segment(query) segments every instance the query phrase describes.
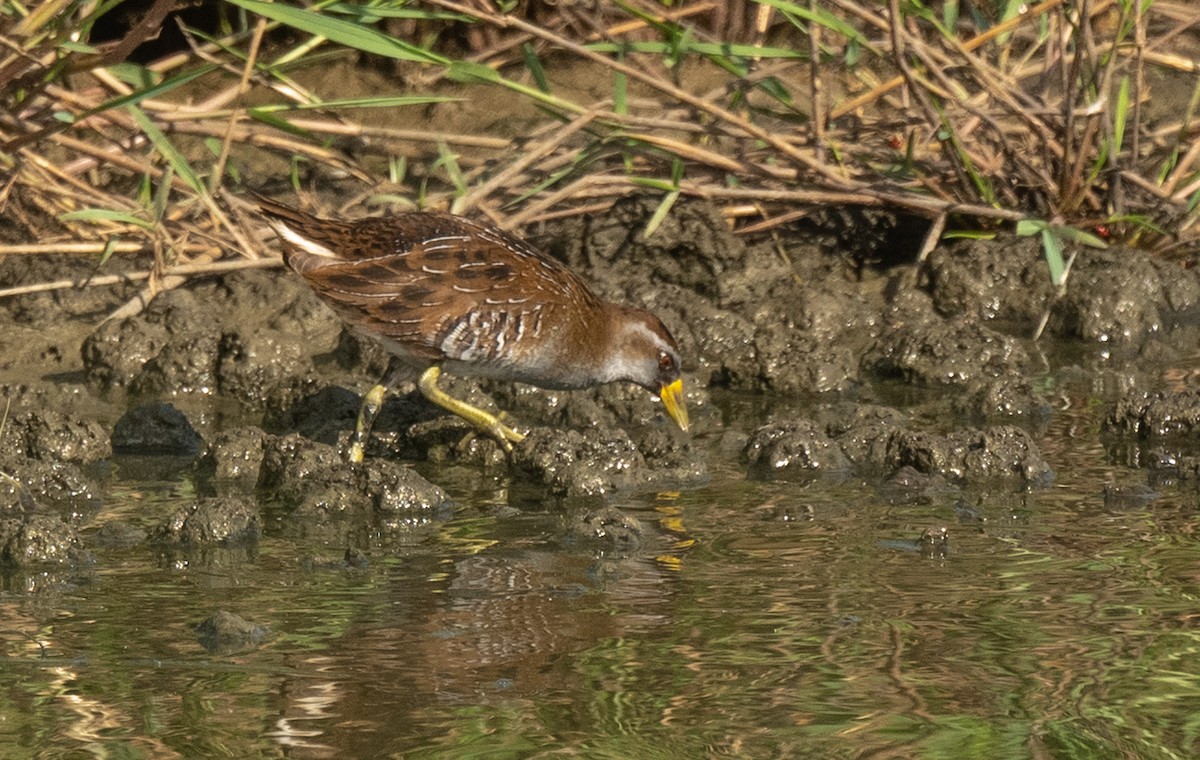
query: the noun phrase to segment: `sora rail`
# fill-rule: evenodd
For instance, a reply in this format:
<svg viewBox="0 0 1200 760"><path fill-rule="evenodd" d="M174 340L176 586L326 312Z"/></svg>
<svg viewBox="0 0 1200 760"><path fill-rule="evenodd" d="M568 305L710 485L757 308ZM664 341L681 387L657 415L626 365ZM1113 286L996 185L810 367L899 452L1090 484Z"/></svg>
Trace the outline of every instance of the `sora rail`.
<svg viewBox="0 0 1200 760"><path fill-rule="evenodd" d="M323 219L259 196L253 198L282 242L283 258L352 328L380 340L396 358L383 380L364 397L348 459L361 462L365 441L388 388L414 368L422 371L417 385L427 399L494 437L508 451L525 436L486 411L450 396L436 386L441 371L521 382L549 389L576 389L617 381L633 382L659 395L670 417L685 431L688 427L677 344L661 320L646 310L604 301L565 265L492 225L444 213L415 212L351 222Z"/></svg>

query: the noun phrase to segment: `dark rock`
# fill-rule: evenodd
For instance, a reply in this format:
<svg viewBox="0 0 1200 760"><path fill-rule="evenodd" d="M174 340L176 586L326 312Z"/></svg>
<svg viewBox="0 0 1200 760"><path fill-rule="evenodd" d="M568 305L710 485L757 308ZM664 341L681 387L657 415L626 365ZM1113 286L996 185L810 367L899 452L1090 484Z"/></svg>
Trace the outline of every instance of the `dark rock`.
<svg viewBox="0 0 1200 760"><path fill-rule="evenodd" d="M182 545L199 545L228 544L257 541L261 533L259 510L255 500L245 497L227 497L203 499L180 508L151 534L151 538L156 541Z"/></svg>
<svg viewBox="0 0 1200 760"><path fill-rule="evenodd" d="M769 423L752 433L743 454L749 464L750 471L754 476L799 479L810 479L819 475L840 474L850 471L850 462L836 443L825 434L822 426L808 419L788 419Z"/></svg>
<svg viewBox="0 0 1200 760"><path fill-rule="evenodd" d="M190 456L199 452L203 443L202 438L184 414L170 404L160 402L141 405L126 412L115 424L112 436L112 446L114 451L125 454L144 454L170 456Z"/></svg>
<svg viewBox="0 0 1200 760"><path fill-rule="evenodd" d="M198 643L211 653L230 654L256 647L270 635L270 629L250 622L242 617L226 611L218 611L194 626Z"/></svg>

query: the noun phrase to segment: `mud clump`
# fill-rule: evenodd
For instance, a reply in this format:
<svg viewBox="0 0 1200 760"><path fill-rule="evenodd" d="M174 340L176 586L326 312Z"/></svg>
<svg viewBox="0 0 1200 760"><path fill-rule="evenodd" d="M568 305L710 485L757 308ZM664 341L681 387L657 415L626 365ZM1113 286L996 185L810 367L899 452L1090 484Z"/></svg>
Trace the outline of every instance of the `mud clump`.
<svg viewBox="0 0 1200 760"><path fill-rule="evenodd" d="M848 474L854 466L866 472L883 472L892 477L904 472L940 478L957 485L1010 481L1022 487L1043 487L1051 483L1054 474L1028 433L1014 426L997 426L981 430L967 429L944 434L911 431L903 426L903 420L876 407L866 407L858 412L844 407L823 411L824 424L802 418L774 421L753 432L743 453L752 476L777 479L806 480L820 476ZM836 419L838 412L846 416L845 422Z"/></svg>
<svg viewBox="0 0 1200 760"><path fill-rule="evenodd" d="M156 542L182 546L225 545L257 541L261 534L259 507L253 499L246 497L207 498L181 507L151 534L150 538Z"/></svg>
<svg viewBox="0 0 1200 760"><path fill-rule="evenodd" d="M792 419L771 423L758 429L752 434L743 454L748 463L751 474L760 477L807 479L820 475L844 474L850 470L850 461L833 440L829 438L817 423L806 419Z"/></svg>
<svg viewBox="0 0 1200 760"><path fill-rule="evenodd" d="M513 465L535 482L547 487L552 494L566 497L595 496L621 491L648 490L697 485L706 478L707 472L700 457L688 451L688 443L673 448L659 436L652 443L657 461L651 463L626 432L618 428L592 429L585 431L535 428L513 452Z"/></svg>
<svg viewBox="0 0 1200 760"><path fill-rule="evenodd" d="M156 298L142 315L100 325L82 346L82 374L90 391L102 391L131 409L112 430L112 438L71 410L58 417L26 404L4 434L4 443L29 461L104 462L112 451L196 456L194 475L204 497L262 496L264 530L352 522L364 527L426 521L449 504L447 494L395 460L467 465L562 498L697 486L708 480L707 456L740 460L754 478L800 479L853 472L883 479L903 471L942 479L955 486L994 479L1036 488L1053 476L1036 443L1051 411L1034 376L1058 358L1026 338L1050 309L1049 330L1088 348L1122 346L1173 355L1174 336L1200 308L1200 281L1195 273L1135 252L1086 252L1074 264L1070 289L1061 298L1049 284L1040 247L1030 240L955 243L935 250L916 276L894 253L915 227L876 215L860 233L852 213L832 233L814 216L818 229L776 240L747 240L733 233L717 211L703 203L678 203L649 237L644 233L660 199L631 195L603 213L554 222L531 239L581 273L602 297L647 307L661 316L681 344L692 431L677 436L653 396L627 383L566 392L446 375L443 389L532 433L510 456L496 442L431 404L407 381L390 393L366 443L367 463L348 466L342 459L364 391L380 377L389 357L379 344L348 330L299 278L286 271L248 271L194 282ZM1104 429L1114 435L1189 435L1200 422L1186 397L1148 401L1129 395L1112 414ZM753 429L711 402L743 390L760 394L758 403L790 404L772 423ZM245 414L263 411L262 423L190 406L198 396L206 403L232 399ZM63 472L64 485L29 489L37 501L53 502L76 476L89 494L85 476ZM898 398L923 410L906 415L886 404ZM972 427L953 430L936 421L949 416ZM167 400L189 410L190 418L174 419ZM936 404L923 401L944 390Z"/></svg>
<svg viewBox="0 0 1200 760"><path fill-rule="evenodd" d="M1051 413L1050 406L1035 390L1032 382L1026 375L1016 371L1006 371L994 378L984 379L970 386L967 393L952 398L953 413L963 418L977 420L1004 420L1024 426L1039 428L1048 423Z"/></svg>
<svg viewBox="0 0 1200 760"><path fill-rule="evenodd" d="M840 402L819 407L813 416L828 436L834 439L844 455L855 467L881 469L886 458L887 444L893 433L906 428L909 423L908 417L898 410L880 405Z"/></svg>
<svg viewBox="0 0 1200 760"><path fill-rule="evenodd" d="M77 465L69 462L46 462L25 458L10 458L5 461L0 479L0 493L9 504L20 504L27 508L36 505L53 509L63 514L82 515L94 513L102 503L101 494L102 488L95 478Z"/></svg>
<svg viewBox="0 0 1200 760"><path fill-rule="evenodd" d="M1028 355L1015 340L974 321L947 321L937 316L923 298L910 298L891 315L889 325L863 359L863 365L880 377L897 378L909 383L932 386L943 385L966 386L986 381L1006 373L1020 373L1029 363Z"/></svg>
<svg viewBox="0 0 1200 760"><path fill-rule="evenodd" d="M977 483L993 481L1014 481L1023 487L1045 487L1053 481L1053 472L1029 434L1020 428L1009 426L998 426L980 430L963 430L943 435L922 432L900 431L890 437L886 462L891 470L908 466L921 473L939 475L954 483Z"/></svg>
<svg viewBox="0 0 1200 760"><path fill-rule="evenodd" d="M196 464L195 470L199 480L207 485L209 490L215 492L227 488L237 491L251 489L258 480L264 453L264 444L269 436L259 427L240 427L217 433L207 445Z"/></svg>
<svg viewBox="0 0 1200 760"><path fill-rule="evenodd" d="M0 514L0 568L25 568L42 564L54 564L59 565L75 563L84 557L77 529L71 524L55 515L36 512L23 514L21 510L1 509Z"/></svg>
<svg viewBox="0 0 1200 760"><path fill-rule="evenodd" d="M374 459L358 464L349 464L335 447L313 442L294 434L289 436L268 438L264 444L264 454L257 486L260 493L286 511L287 527L327 526L337 522L378 523L391 527L428 522L451 503L447 494L410 468L393 461Z"/></svg>
<svg viewBox="0 0 1200 760"><path fill-rule="evenodd" d="M31 293L0 299L0 314L14 323L42 326L69 319L79 319L96 322L136 295L143 285L129 280L109 287L78 287ZM97 273L95 260L76 255L40 255L36 256L5 256L0 259L0 288L37 284L65 279L73 279L82 284ZM127 260L131 268L145 268L154 264L150 256L139 256Z"/></svg>
<svg viewBox="0 0 1200 760"><path fill-rule="evenodd" d="M565 533L566 539L569 543L622 554L631 554L641 549L645 540L645 530L640 521L616 508L608 505L602 507L581 511L573 514L566 519Z"/></svg>
<svg viewBox="0 0 1200 760"><path fill-rule="evenodd" d="M1109 434L1134 436L1139 439L1152 439L1172 437L1195 439L1200 432L1200 391L1188 391L1180 392L1156 392L1132 391L1118 401L1103 423L1103 431Z"/></svg>
<svg viewBox="0 0 1200 760"><path fill-rule="evenodd" d="M965 240L935 250L929 258L927 268L930 294L939 313L946 316L968 316L1000 322L1014 332L1030 335L1048 311L1047 334L1135 349L1171 325L1180 322L1200 308L1200 279L1195 271L1132 249L1086 250L1072 264L1069 286L1061 298L1057 298L1046 274L1045 260L1039 244L1033 238L1015 238L1000 242L1006 249L997 251L996 244Z"/></svg>
<svg viewBox="0 0 1200 760"><path fill-rule="evenodd" d="M255 624L236 614L223 610L219 610L194 626L198 643L211 653L225 655L246 651L254 648L268 638L271 632L268 627Z"/></svg>
<svg viewBox="0 0 1200 760"><path fill-rule="evenodd" d="M51 409L41 409L21 412L11 417L7 422L0 437L0 445L10 456L14 454L47 462L63 462L92 463L107 459L112 453L109 435L98 422L67 414Z"/></svg>
<svg viewBox="0 0 1200 760"><path fill-rule="evenodd" d="M85 375L100 389L128 388L134 397L149 398L181 394L226 395L250 406L261 406L274 387L286 379L310 372L313 355L333 347L341 326L329 311L320 306L305 285L280 272L246 272L171 292L153 302L144 314L103 325L83 343L82 354Z"/></svg>
<svg viewBox="0 0 1200 760"><path fill-rule="evenodd" d="M122 320L105 322L83 341L81 352L85 373L95 386L104 389L128 386L138 376L144 366L156 357L166 343L168 332L162 325L148 323L144 318L134 317Z"/></svg>

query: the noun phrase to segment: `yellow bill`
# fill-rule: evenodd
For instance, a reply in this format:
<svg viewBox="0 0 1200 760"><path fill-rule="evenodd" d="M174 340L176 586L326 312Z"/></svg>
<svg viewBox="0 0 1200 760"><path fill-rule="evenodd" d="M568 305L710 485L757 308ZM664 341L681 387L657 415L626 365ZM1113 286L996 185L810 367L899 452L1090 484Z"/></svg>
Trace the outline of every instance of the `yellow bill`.
<svg viewBox="0 0 1200 760"><path fill-rule="evenodd" d="M668 414L677 424L682 431L688 431L688 416L684 401L682 379L677 379L673 382L661 387L660 397Z"/></svg>

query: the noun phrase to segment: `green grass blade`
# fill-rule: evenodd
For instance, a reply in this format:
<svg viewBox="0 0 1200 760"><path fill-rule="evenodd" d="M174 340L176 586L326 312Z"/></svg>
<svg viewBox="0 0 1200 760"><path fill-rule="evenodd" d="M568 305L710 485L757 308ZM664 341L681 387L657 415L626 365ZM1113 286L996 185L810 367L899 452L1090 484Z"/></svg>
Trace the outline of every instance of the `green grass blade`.
<svg viewBox="0 0 1200 760"><path fill-rule="evenodd" d="M461 101L461 98L442 96L414 96L397 96L328 100L315 103L288 103L263 105L252 109L261 114L275 113L282 111L292 111L322 109L375 108L387 108Z"/></svg>
<svg viewBox="0 0 1200 760"><path fill-rule="evenodd" d="M283 132L295 135L317 143L318 139L311 131L295 125L289 121L266 110L259 108L252 108L247 110L247 114L252 118Z"/></svg>
<svg viewBox="0 0 1200 760"><path fill-rule="evenodd" d="M1044 257L1048 266L1052 284L1056 287L1060 287L1064 284L1066 268L1062 255L1061 243L1053 231L1048 227L1040 232Z"/></svg>
<svg viewBox="0 0 1200 760"><path fill-rule="evenodd" d="M116 246L119 241L118 236L113 236L106 240L105 246L95 266L94 272L98 272L111 257L116 250Z"/></svg>
<svg viewBox="0 0 1200 760"><path fill-rule="evenodd" d="M101 104L80 114L76 120L80 120L89 116L125 106L135 105L149 98L157 98L218 68L216 64L206 64L195 69L164 80L157 84L114 99Z"/></svg>
<svg viewBox="0 0 1200 760"><path fill-rule="evenodd" d="M800 18L828 29L844 37L848 40L874 51L874 47L866 37L859 31L840 18L823 9L813 9L808 6L782 0L755 0L758 4L773 7L790 17Z"/></svg>
<svg viewBox="0 0 1200 760"><path fill-rule="evenodd" d="M164 217L169 201L172 180L174 175L172 167L168 166L164 171L163 176L155 193L151 207L151 217L156 224L161 223Z"/></svg>
<svg viewBox="0 0 1200 760"><path fill-rule="evenodd" d="M670 57L672 65L686 54L692 54L715 58L727 58L799 59L807 57L807 52L797 49L725 43L714 43L698 41L687 35L683 35L671 42L650 41L634 42L603 42L591 43L583 47L595 52L607 54L615 54L621 52L647 54L662 57Z"/></svg>
<svg viewBox="0 0 1200 760"><path fill-rule="evenodd" d="M435 171L440 165L445 167L449 178L455 189L455 196L462 198L467 192L467 181L458 162L458 157L444 140L439 139L437 146L439 157L432 167Z"/></svg>
<svg viewBox="0 0 1200 760"><path fill-rule="evenodd" d="M365 52L389 58L416 62L450 65L449 59L427 50L387 35L371 27L328 15L286 5L255 0L227 0L232 4L251 12L293 28L325 38L335 43Z"/></svg>
<svg viewBox="0 0 1200 760"><path fill-rule="evenodd" d="M672 192L676 189L676 185L670 181L652 178L631 176L627 178L632 184L650 189L667 192Z"/></svg>
<svg viewBox="0 0 1200 760"><path fill-rule="evenodd" d="M551 94L504 77L488 66L470 61L454 61L449 65L446 75L450 80L467 83L475 83L498 84L557 110L577 114L584 113L587 109L573 102L565 100Z"/></svg>
<svg viewBox="0 0 1200 760"><path fill-rule="evenodd" d="M1057 238L1067 240L1098 249L1107 249L1108 245L1104 240L1097 236L1085 231L1074 228L1054 225L1049 229Z"/></svg>
<svg viewBox="0 0 1200 760"><path fill-rule="evenodd" d="M1110 149L1110 153L1114 157L1118 156L1122 147L1129 114L1130 101L1129 96L1130 78L1126 76L1122 78L1118 93L1114 118L1113 133L1113 143Z"/></svg>
<svg viewBox="0 0 1200 760"><path fill-rule="evenodd" d="M1049 225L1044 221L1032 219L1019 220L1016 226L1016 234L1019 236L1031 236L1039 233L1048 228Z"/></svg>
<svg viewBox="0 0 1200 760"><path fill-rule="evenodd" d="M533 78L536 85L542 92L550 93L550 88L547 76L535 49L531 44L526 43L521 46L521 51L524 63Z"/></svg>
<svg viewBox="0 0 1200 760"><path fill-rule="evenodd" d="M379 3L365 5L337 2L323 6L324 11L352 16L363 23L371 23L379 19L388 18L449 21L470 23L475 21L475 17L446 11L416 9L409 5L386 4Z"/></svg>
<svg viewBox="0 0 1200 760"><path fill-rule="evenodd" d="M88 208L65 213L58 216L59 221L109 221L130 224L149 230L154 229L154 223L130 213L112 209L98 208Z"/></svg>
<svg viewBox="0 0 1200 760"><path fill-rule="evenodd" d="M134 105L129 105L127 109L138 125L150 140L153 145L169 164L176 174L188 184L197 194L202 196L207 194L205 186L183 156L157 126L146 115L141 109Z"/></svg>
<svg viewBox="0 0 1200 760"><path fill-rule="evenodd" d="M663 222L680 195L680 190L675 190L666 194L647 223L644 232L644 238L650 238Z"/></svg>

